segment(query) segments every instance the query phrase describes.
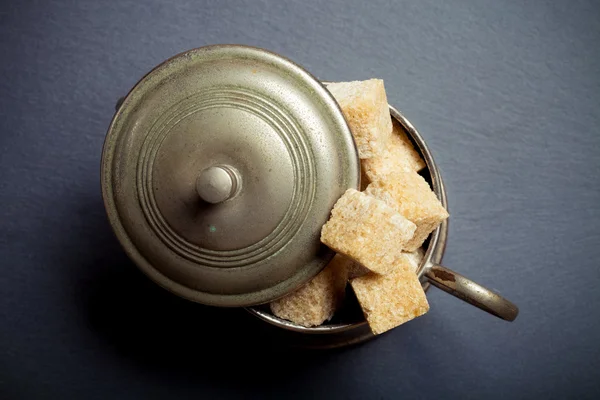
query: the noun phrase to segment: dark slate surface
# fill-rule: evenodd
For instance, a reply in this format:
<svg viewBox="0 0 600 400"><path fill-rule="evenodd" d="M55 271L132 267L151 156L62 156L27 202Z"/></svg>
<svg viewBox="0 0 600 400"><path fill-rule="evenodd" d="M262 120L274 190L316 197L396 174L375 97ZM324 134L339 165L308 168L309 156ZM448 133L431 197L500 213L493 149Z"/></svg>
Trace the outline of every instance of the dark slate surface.
<svg viewBox="0 0 600 400"><path fill-rule="evenodd" d="M276 1L32 1L2 1L0 15L0 399L57 398L74 399L287 397L292 398L507 398L596 398L600 395L599 352L600 166L600 6L594 1L363 1L353 0L280 2ZM217 311L176 299L144 278L121 251L105 219L99 188L100 151L115 101L154 65L180 51L212 43L245 43L267 48L294 59L320 78L338 80L384 77L390 101L405 113L429 142L446 179L452 217L445 264L499 291L519 305L522 313L515 323L504 323L434 289L430 293L430 314L358 348L325 353L279 354L266 350L251 321L235 311Z"/></svg>

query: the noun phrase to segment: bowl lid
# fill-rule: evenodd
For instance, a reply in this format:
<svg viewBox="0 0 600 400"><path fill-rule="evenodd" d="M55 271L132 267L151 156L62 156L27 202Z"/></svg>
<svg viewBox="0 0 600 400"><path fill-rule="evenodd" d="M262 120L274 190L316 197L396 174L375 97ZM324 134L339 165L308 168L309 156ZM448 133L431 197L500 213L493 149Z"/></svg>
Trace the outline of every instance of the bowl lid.
<svg viewBox="0 0 600 400"><path fill-rule="evenodd" d="M221 306L246 306L268 302L298 288L319 272L333 256L332 251L319 243L320 229L327 220L334 204L344 191L359 184L359 163L355 144L339 107L328 91L304 69L279 55L260 49L245 46L217 45L191 50L169 59L147 74L129 93L116 113L107 134L102 157L102 191L109 219L125 250L141 269L160 285L181 296L202 303Z"/></svg>

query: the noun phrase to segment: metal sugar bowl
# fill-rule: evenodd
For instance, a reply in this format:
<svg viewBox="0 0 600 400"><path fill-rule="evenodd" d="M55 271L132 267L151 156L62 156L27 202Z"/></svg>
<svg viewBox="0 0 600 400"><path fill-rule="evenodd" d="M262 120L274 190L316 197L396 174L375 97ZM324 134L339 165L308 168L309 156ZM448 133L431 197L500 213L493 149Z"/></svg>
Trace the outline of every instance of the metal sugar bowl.
<svg viewBox="0 0 600 400"><path fill-rule="evenodd" d="M360 164L353 138L339 106L323 84L298 65L276 54L257 48L233 45L216 45L191 50L165 61L143 77L120 103L107 133L102 158L101 175L103 199L112 228L129 256L142 271L155 282L178 296L207 305L226 307L247 307L248 311L272 326L273 334L288 336L290 341L311 347L333 347L359 342L373 336L359 312L344 320L343 316L319 327L307 328L274 317L264 305L299 288L320 272L335 254L319 241L321 227L326 223L333 205L347 189L360 187ZM445 249L447 226L445 221L426 241L426 253L417 273L424 285L431 284L507 321L516 318L519 309L502 297L439 265ZM442 204L447 207L444 186L438 169L423 139L402 114L390 107L391 116L402 126L427 164L425 175Z"/></svg>

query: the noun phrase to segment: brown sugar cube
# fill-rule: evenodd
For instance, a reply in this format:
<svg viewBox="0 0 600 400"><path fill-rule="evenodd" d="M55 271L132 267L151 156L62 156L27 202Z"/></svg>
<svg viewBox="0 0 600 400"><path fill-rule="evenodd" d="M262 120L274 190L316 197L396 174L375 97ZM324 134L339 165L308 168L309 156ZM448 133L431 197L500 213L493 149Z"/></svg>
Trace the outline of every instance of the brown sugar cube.
<svg viewBox="0 0 600 400"><path fill-rule="evenodd" d="M364 193L381 200L393 208L417 226L414 236L404 247L404 251L414 251L420 247L431 232L439 226L449 215L424 178L414 171L397 171L383 179L374 181L368 186Z"/></svg>
<svg viewBox="0 0 600 400"><path fill-rule="evenodd" d="M412 143L400 125L397 121L393 121L393 133L384 152L372 158L361 160L361 167L369 182L379 179L383 179L391 173L398 171L421 171L426 165L424 161L414 147Z"/></svg>
<svg viewBox="0 0 600 400"><path fill-rule="evenodd" d="M348 271L348 278L349 280L369 274L371 271L360 264L360 263L353 261L352 262L349 266Z"/></svg>
<svg viewBox="0 0 600 400"><path fill-rule="evenodd" d="M334 250L347 256L373 272L381 274L389 273L394 269L398 259L402 257L402 250L404 246L413 236L416 226L382 201L376 199L354 189L348 189L342 197L338 200L333 209L329 220L323 227L321 233L321 241Z"/></svg>
<svg viewBox="0 0 600 400"><path fill-rule="evenodd" d="M383 79L371 79L364 81L340 82L327 84L327 88L338 102L353 135L358 148L359 158L364 159L371 158L384 151L392 134L392 125L387 98L384 86Z"/></svg>
<svg viewBox="0 0 600 400"><path fill-rule="evenodd" d="M373 333L378 335L426 313L429 309L429 305L422 287L416 274L412 271L410 266L405 264L388 275L369 274L352 280L350 282L367 321Z"/></svg>
<svg viewBox="0 0 600 400"><path fill-rule="evenodd" d="M331 319L334 313L341 303L344 297L347 278L347 270L350 260L340 255L336 255L326 267L314 278L298 290L282 298L270 303L270 309L275 316L285 319L305 327L319 326L324 322Z"/></svg>
<svg viewBox="0 0 600 400"><path fill-rule="evenodd" d="M425 253L423 249L420 248L413 252L403 252L401 257L406 260L412 271L415 272L417 271L421 261L423 258ZM348 267L348 278L349 280L366 275L371 272L371 271L364 267L360 264L352 260Z"/></svg>

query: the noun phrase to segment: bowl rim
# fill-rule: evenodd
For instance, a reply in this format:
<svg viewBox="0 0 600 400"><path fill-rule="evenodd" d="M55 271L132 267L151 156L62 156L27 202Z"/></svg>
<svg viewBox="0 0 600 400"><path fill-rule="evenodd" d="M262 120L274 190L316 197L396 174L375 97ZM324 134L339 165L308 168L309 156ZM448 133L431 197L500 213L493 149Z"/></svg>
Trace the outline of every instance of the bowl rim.
<svg viewBox="0 0 600 400"><path fill-rule="evenodd" d="M390 116L395 119L403 128L414 144L426 163L426 168L430 175L432 189L444 207L448 210L447 198L444 184L438 167L428 146L419 132L401 112L389 104ZM315 327L305 327L277 317L255 306L244 308L252 315L274 326L290 331L308 334L338 334L357 329L364 329L368 326L366 320L360 322L350 323L326 324ZM425 272L434 265L441 263L446 248L448 229L448 221L446 220L431 233L428 248L416 272L426 290L430 286L424 278Z"/></svg>

